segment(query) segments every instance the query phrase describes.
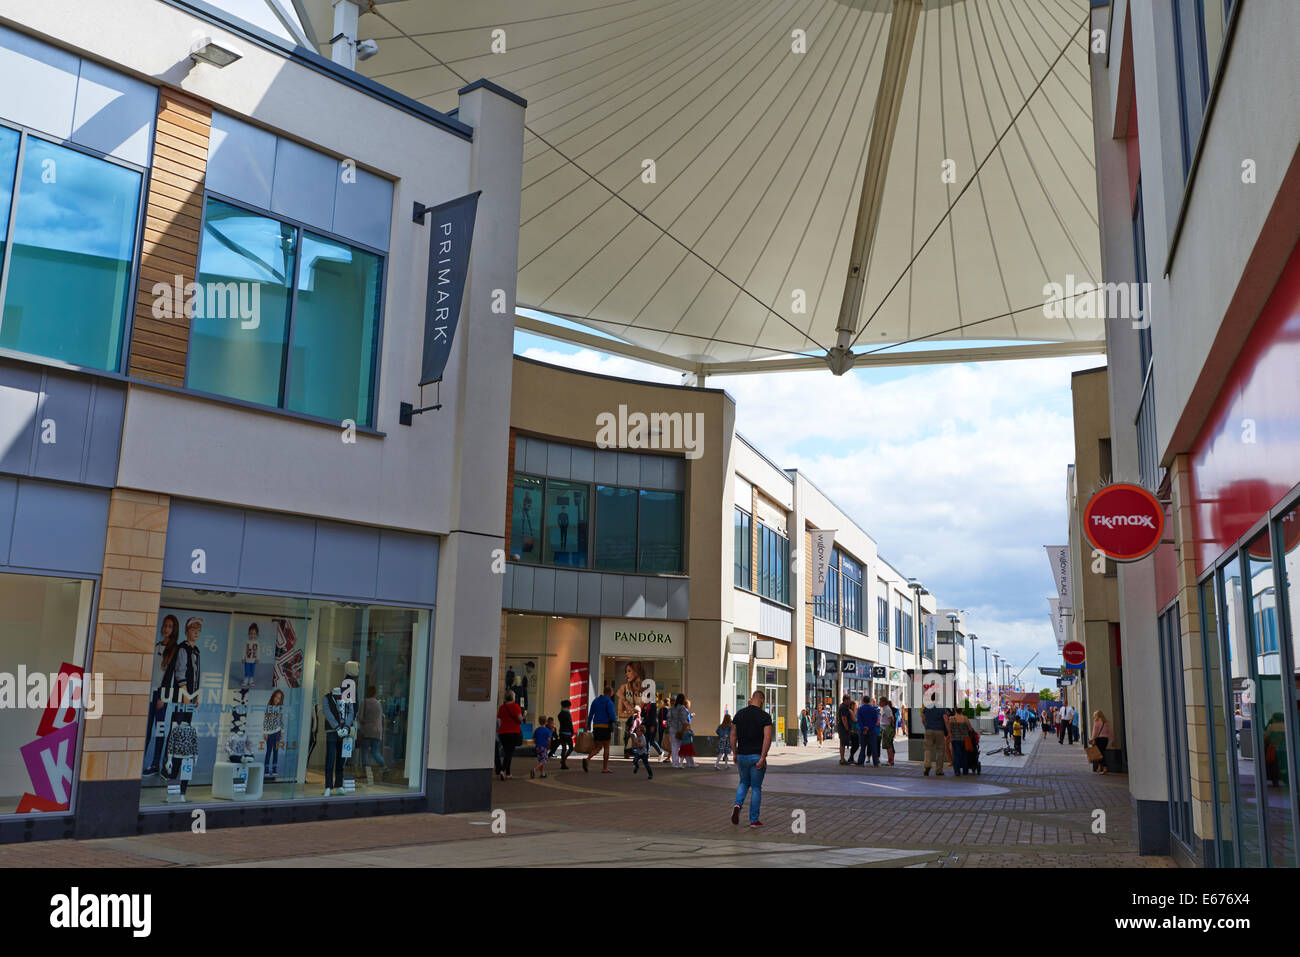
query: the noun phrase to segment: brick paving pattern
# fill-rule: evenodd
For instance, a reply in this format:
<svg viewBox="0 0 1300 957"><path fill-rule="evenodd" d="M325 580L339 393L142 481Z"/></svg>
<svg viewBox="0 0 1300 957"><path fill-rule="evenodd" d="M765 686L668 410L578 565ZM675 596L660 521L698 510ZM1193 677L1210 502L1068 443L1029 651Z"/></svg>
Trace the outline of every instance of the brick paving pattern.
<svg viewBox="0 0 1300 957"><path fill-rule="evenodd" d="M63 841L0 846L0 866L168 866L271 862L349 853L375 867L389 860L406 865L491 864L543 864L556 859L557 848L590 848L590 854L567 853L565 863L615 862L618 853L656 841L664 843L655 864L685 863L691 853L703 854L710 863L761 864L958 867L1173 866L1171 858L1137 856L1125 775L1093 776L1079 746L1061 748L1053 738L1019 759L988 758L982 775L960 779L1004 788L1004 794L965 798L941 796L956 778L923 778L919 764L901 760L895 768L843 768L830 749L787 748L773 758L762 806L766 827L759 833L731 826L729 816L734 770L714 771L706 758L695 771L677 771L657 763L654 781L631 773L629 761L611 761L615 774L583 773L577 761L567 773L553 770L546 781L521 778L494 785L494 808L505 811L506 835L493 834L489 812L445 816L422 814L166 834L83 842ZM775 791L796 775L826 775L840 793L809 795ZM1105 833L1093 833L1093 810L1105 811ZM893 790L861 795L863 779ZM795 811L803 811L806 827L798 834L791 829ZM878 849L873 857L845 853L859 849Z"/></svg>

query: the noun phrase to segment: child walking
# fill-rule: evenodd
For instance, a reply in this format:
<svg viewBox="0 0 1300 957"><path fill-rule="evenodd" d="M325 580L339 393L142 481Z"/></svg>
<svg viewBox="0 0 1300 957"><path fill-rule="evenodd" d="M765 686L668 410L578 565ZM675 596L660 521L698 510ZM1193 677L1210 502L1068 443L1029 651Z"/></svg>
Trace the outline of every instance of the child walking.
<svg viewBox="0 0 1300 957"><path fill-rule="evenodd" d="M644 727L639 724L633 729L629 742L632 751L633 761L633 774L637 773L640 764L644 764L648 779L653 779L653 773L649 759L647 741Z"/></svg>
<svg viewBox="0 0 1300 957"><path fill-rule="evenodd" d="M720 770L723 765L728 765L731 753L730 736L732 721L730 714L726 712L722 722L716 730L717 740L717 756L715 760L715 770Z"/></svg>
<svg viewBox="0 0 1300 957"><path fill-rule="evenodd" d="M690 722L683 725L680 735L680 746L677 754L684 762L683 767L694 768L696 752L693 743L694 733Z"/></svg>
<svg viewBox="0 0 1300 957"><path fill-rule="evenodd" d="M530 772L530 778L535 778L539 772L542 779L547 777L545 769L549 754L549 747L552 731L545 717L541 717L534 733L534 741L537 760L537 764Z"/></svg>
<svg viewBox="0 0 1300 957"><path fill-rule="evenodd" d="M1014 744L1014 754L1022 754L1022 742L1023 728L1018 716L1012 726L1012 733Z"/></svg>

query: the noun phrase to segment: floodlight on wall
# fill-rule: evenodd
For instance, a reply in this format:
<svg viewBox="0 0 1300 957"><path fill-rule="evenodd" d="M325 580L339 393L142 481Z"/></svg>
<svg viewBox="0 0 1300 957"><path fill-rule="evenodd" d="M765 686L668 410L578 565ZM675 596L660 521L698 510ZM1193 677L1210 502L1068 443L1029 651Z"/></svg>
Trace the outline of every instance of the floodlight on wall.
<svg viewBox="0 0 1300 957"><path fill-rule="evenodd" d="M210 36L205 35L196 38L192 43L190 54L192 59L208 63L218 68L223 68L242 58L242 53L235 47L227 43L217 41Z"/></svg>

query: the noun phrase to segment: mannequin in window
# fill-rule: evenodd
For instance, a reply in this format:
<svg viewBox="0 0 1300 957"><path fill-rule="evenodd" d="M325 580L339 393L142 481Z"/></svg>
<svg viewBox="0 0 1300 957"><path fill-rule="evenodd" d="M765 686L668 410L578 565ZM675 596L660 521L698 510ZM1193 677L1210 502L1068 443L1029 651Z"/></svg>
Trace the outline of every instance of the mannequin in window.
<svg viewBox="0 0 1300 957"><path fill-rule="evenodd" d="M325 723L325 797L343 788L344 766L351 753L356 731L358 662L350 661L345 664L345 676L339 686L333 689L322 697L322 713Z"/></svg>
<svg viewBox="0 0 1300 957"><path fill-rule="evenodd" d="M185 624L186 641L178 645L169 665L164 673L162 684L163 693L167 700L175 704L171 722L172 727L191 724L198 697L201 680L201 655L197 642L203 627L203 619L191 616ZM180 773L180 761L178 756L172 756L168 777L175 779ZM173 753L170 743L167 749L168 754Z"/></svg>

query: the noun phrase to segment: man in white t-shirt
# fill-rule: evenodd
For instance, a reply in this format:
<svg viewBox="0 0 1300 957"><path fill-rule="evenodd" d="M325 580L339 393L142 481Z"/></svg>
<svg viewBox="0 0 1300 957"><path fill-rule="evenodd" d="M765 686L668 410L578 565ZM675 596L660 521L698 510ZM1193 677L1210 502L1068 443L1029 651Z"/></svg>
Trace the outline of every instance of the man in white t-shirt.
<svg viewBox="0 0 1300 957"><path fill-rule="evenodd" d="M1064 744L1065 735L1073 717L1073 710L1068 704L1064 704L1059 712L1058 723L1058 744Z"/></svg>

